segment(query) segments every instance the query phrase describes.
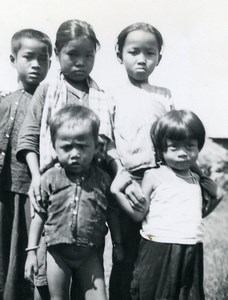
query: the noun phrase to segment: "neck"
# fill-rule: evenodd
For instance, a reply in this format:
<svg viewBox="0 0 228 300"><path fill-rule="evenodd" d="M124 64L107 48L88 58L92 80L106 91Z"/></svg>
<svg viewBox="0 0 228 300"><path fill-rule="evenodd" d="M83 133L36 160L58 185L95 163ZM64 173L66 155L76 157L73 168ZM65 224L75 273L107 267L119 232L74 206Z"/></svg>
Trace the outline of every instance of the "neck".
<svg viewBox="0 0 228 300"><path fill-rule="evenodd" d="M147 86L149 85L150 87L149 81L148 83L148 79L140 81L141 80L137 80L133 78L130 76L128 76L129 80L130 80L131 84L139 88L143 89Z"/></svg>
<svg viewBox="0 0 228 300"><path fill-rule="evenodd" d="M89 172L90 168L87 169L82 172L78 173L74 173L67 170L65 170L65 172L70 181L74 182L75 183L80 183L84 181L85 177L87 177Z"/></svg>
<svg viewBox="0 0 228 300"><path fill-rule="evenodd" d="M85 80L76 82L77 81L72 81L67 78L65 78L68 83L69 84L73 87L83 92L88 92L89 88L88 89L88 84L86 78Z"/></svg>
<svg viewBox="0 0 228 300"><path fill-rule="evenodd" d="M184 170L177 170L170 167L167 168L171 169L178 177L185 178L191 178L192 174L190 169Z"/></svg>
<svg viewBox="0 0 228 300"><path fill-rule="evenodd" d="M24 83L21 81L19 81L18 84L19 89L23 89L30 94L33 95L37 87L36 85L29 85L25 83Z"/></svg>

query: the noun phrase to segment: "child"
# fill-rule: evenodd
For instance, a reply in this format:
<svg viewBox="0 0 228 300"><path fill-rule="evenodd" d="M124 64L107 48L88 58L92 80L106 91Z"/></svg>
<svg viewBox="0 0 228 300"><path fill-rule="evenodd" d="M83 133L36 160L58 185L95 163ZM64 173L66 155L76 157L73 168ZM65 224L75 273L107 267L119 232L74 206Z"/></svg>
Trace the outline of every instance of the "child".
<svg viewBox="0 0 228 300"><path fill-rule="evenodd" d="M132 182L126 189L125 193L132 205L140 210L140 204L144 203L143 195L137 182L141 182L143 175L146 170L155 166L155 149L150 138L150 128L157 119L174 108L171 99L171 94L169 90L165 88L153 86L149 83L149 77L160 62L162 57L163 43L163 39L161 33L155 28L149 24L145 23L135 23L125 28L119 35L117 40L116 51L118 59L125 67L128 77L128 82L113 92L112 116L113 122L115 143L122 164L126 171L131 174ZM122 211L121 221L123 247L126 259L117 264L114 261L110 279L110 300L131 299L129 292L133 269L137 254L137 249L140 238L139 230L141 225L126 217L125 211ZM201 170L196 166L193 167L201 177L201 184L204 178L205 188L209 191L211 195L215 196L215 185L209 179L204 177Z"/></svg>
<svg viewBox="0 0 228 300"><path fill-rule="evenodd" d="M46 77L50 64L50 58L52 54L52 46L49 37L45 34L39 31L32 29L26 29L18 31L14 34L11 40L11 51L10 59L18 74L18 89L9 95L0 99L0 143L1 147L0 162L0 253L0 298L5 300L22 299L26 299L31 296L32 289L24 279L24 272L25 254L24 249L27 243L27 231L30 221L30 216L29 201L27 195L30 182L30 178L28 170L26 166L16 160L16 155L17 141L19 130L24 119L33 94L40 82Z"/></svg>
<svg viewBox="0 0 228 300"><path fill-rule="evenodd" d="M52 143L61 166L55 166L43 174L41 182L42 208L40 212L35 212L35 216L31 222L28 246L27 250L28 254L25 269L26 278L32 279L37 270L36 251L38 247L41 233L45 221L45 237L48 249L47 256L47 273L48 283L51 299L60 299L65 300L69 299L70 278L75 274L79 280L85 299L95 299L99 300L106 299L105 292L103 268L97 250L102 244L107 231L106 224L106 215L108 207L108 197L110 185L110 177L106 173L92 163L94 155L98 148L99 119L93 111L83 106L66 106L58 111L50 123L50 131Z"/></svg>
<svg viewBox="0 0 228 300"><path fill-rule="evenodd" d="M114 145L112 141L112 130L108 105L108 99L106 95L97 85L90 76L94 63L96 51L100 45L92 28L88 23L77 20L70 20L63 23L59 28L56 35L55 52L60 64L61 71L59 76L55 81L43 85L38 88L31 102L31 105L20 132L18 144L17 159L24 161L24 157L28 164L32 177L29 193L30 199L36 210L39 211L40 191L40 174L55 164L57 156L51 144L49 122L52 116L63 107L67 105L80 105L89 107L96 112L101 121L99 136L100 151L96 153L96 161L101 165L107 164L113 171L113 175L117 171L119 163L117 154L115 152ZM40 270L39 275L39 280L35 281L37 286L46 286L45 271ZM112 236L115 241L119 243L119 236L112 231ZM118 229L114 225L114 230ZM43 272L44 276L40 276Z"/></svg>
<svg viewBox="0 0 228 300"><path fill-rule="evenodd" d="M146 300L151 299L204 299L203 280L202 209L202 197L198 174L192 172L190 168L195 164L199 153L204 144L205 136L205 130L201 121L194 113L184 110L177 111L173 110L159 119L152 129L152 139L161 161L160 165L145 172L142 182L142 190L145 197L144 210L140 212L131 207L128 201L122 192L123 188L117 181L112 185L111 190L115 195L120 206L136 221L143 220L141 234L142 238L139 248L139 253L133 276L131 287L132 299ZM216 200L217 204L221 200Z"/></svg>
<svg viewBox="0 0 228 300"><path fill-rule="evenodd" d="M155 166L155 161L154 148L150 136L150 129L152 124L161 116L173 108L170 91L165 88L152 86L149 82L149 77L161 60L161 54L163 46L163 40L162 36L158 30L149 24L145 23L135 23L125 28L119 35L117 39L116 51L118 60L124 65L128 76L128 82L112 92L113 98L112 109L112 116L114 131L114 137L117 150L124 168L128 172L136 179L140 182L145 170ZM137 249L140 238L139 232L140 224L134 222L121 210L121 223L124 253L126 259L121 263L113 264L110 281L110 300L125 299L130 299L129 289L137 253ZM143 196L135 180L133 183L127 187L125 192L132 204L140 207L140 203L143 202Z"/></svg>

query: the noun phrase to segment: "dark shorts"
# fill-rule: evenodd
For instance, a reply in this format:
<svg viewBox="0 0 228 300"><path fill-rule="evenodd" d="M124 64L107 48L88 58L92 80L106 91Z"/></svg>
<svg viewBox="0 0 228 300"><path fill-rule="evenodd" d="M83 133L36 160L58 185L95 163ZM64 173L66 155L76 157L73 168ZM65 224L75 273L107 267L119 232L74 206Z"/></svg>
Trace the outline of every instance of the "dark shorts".
<svg viewBox="0 0 228 300"><path fill-rule="evenodd" d="M131 295L133 300L156 300L188 300L203 300L205 299L203 287L203 244L199 243L195 245L186 245L163 243L154 242L142 239L139 246L139 253L133 276L131 287Z"/></svg>

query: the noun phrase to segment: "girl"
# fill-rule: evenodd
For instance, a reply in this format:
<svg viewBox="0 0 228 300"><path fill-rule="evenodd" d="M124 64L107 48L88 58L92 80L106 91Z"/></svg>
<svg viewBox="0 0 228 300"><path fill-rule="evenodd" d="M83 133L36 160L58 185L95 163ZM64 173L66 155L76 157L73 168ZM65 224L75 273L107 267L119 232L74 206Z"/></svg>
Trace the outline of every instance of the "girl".
<svg viewBox="0 0 228 300"><path fill-rule="evenodd" d="M17 158L22 161L25 159L28 164L32 176L32 180L29 192L30 200L37 211L39 211L39 201L41 200L40 189L40 172L43 173L57 162L57 155L51 144L49 121L58 110L67 105L80 105L90 107L99 117L101 121L99 136L100 150L95 160L101 165L107 164L109 168L113 170L114 175L118 168L118 160L112 140L112 130L108 108L108 101L107 97L90 76L94 64L96 51L99 47L99 43L92 28L88 23L77 20L70 20L63 23L59 28L56 35L55 52L59 62L61 71L58 77L53 82L47 83L39 87L34 95L27 115L21 129L18 142L17 154ZM37 285L46 285L46 274L44 265L44 276L40 276ZM113 232L113 238L119 243L119 237ZM43 273L40 269L39 275Z"/></svg>
<svg viewBox="0 0 228 300"><path fill-rule="evenodd" d="M152 86L149 82L149 77L160 62L162 56L163 40L161 33L151 25L146 23L135 23L125 28L119 35L117 39L116 50L117 57L120 63L124 65L128 76L128 82L112 92L112 106L111 110L114 130L114 137L118 153L122 164L126 171L130 173L134 179L140 182L145 170L155 166L154 148L150 136L150 129L152 124L161 116L172 109L173 105L170 91L165 88ZM132 273L137 253L137 249L140 238L139 232L140 224L134 222L121 210L121 224L123 239L123 247L126 259L121 263L116 264L114 261L110 279L110 300L125 299L130 299L129 289L132 277ZM143 197L139 186L135 180L134 182L126 188L125 192L133 206L140 208L140 203L143 203Z"/></svg>
<svg viewBox="0 0 228 300"><path fill-rule="evenodd" d="M141 183L143 175L146 170L155 166L155 149L150 138L150 128L157 119L169 111L173 109L173 104L170 91L166 88L153 86L149 83L149 77L160 63L162 57L163 43L163 39L161 34L156 28L149 24L145 23L135 23L125 28L119 35L117 39L116 50L117 57L120 63L124 65L128 76L128 80L126 84L113 91L112 116L116 148L119 154L121 162L126 171L131 174L131 178L136 180ZM113 264L110 280L110 300L124 299L126 300L130 299L129 290L132 277L132 273L137 254L137 249L140 238L139 232L140 224L134 222L122 211L121 223L123 243L126 259L121 263ZM132 184L126 187L125 193L133 207L140 209L141 206L144 202L143 196L139 186L135 180L132 180ZM205 187L209 191L211 195L215 195L215 186L211 180L205 179L206 184ZM197 173L203 178L201 170L195 166Z"/></svg>
<svg viewBox="0 0 228 300"><path fill-rule="evenodd" d="M136 221L143 221L140 233L142 237L137 261L133 275L131 290L132 299L146 300L151 299L204 299L203 280L202 207L202 196L198 175L192 172L190 168L195 164L199 153L204 144L205 138L204 126L198 117L192 112L183 110L179 111L174 110L161 117L153 127L151 131L151 139L154 144L161 162L157 167L146 171L142 181L142 190L145 197L144 210L140 212L132 208L122 191L124 187L115 182L111 188L120 206ZM124 175L127 183L130 177Z"/></svg>

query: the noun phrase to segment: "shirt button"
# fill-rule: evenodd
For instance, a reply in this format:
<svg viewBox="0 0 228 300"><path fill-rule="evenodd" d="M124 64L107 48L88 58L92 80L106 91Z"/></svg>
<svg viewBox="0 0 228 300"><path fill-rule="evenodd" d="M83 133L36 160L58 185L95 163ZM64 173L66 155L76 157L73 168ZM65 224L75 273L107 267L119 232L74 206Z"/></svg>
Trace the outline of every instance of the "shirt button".
<svg viewBox="0 0 228 300"><path fill-rule="evenodd" d="M0 153L2 154L0 155L5 156L5 153L3 152Z"/></svg>
<svg viewBox="0 0 228 300"><path fill-rule="evenodd" d="M75 196L75 200L76 202L80 199L79 198L78 196Z"/></svg>
<svg viewBox="0 0 228 300"><path fill-rule="evenodd" d="M7 137L5 138L9 138L9 134L4 135Z"/></svg>
<svg viewBox="0 0 228 300"><path fill-rule="evenodd" d="M14 118L12 117L10 117L10 120L14 120Z"/></svg>
<svg viewBox="0 0 228 300"><path fill-rule="evenodd" d="M77 215L77 211L75 209L73 212L73 215Z"/></svg>

